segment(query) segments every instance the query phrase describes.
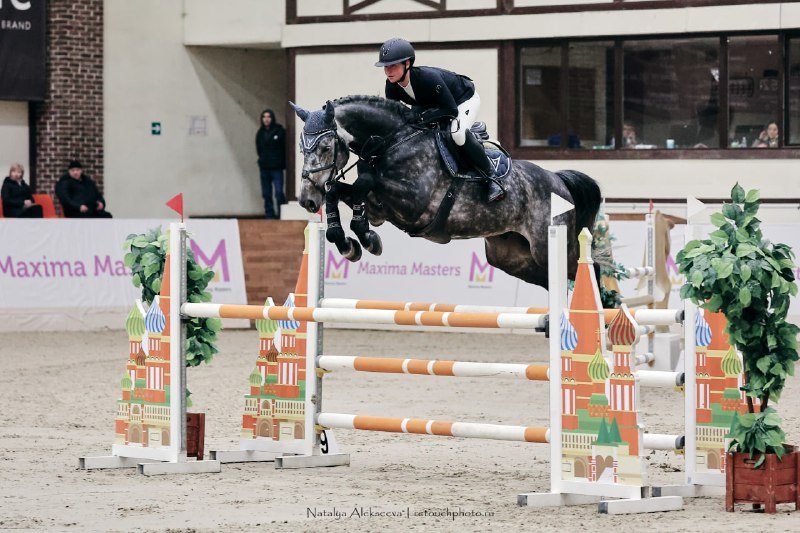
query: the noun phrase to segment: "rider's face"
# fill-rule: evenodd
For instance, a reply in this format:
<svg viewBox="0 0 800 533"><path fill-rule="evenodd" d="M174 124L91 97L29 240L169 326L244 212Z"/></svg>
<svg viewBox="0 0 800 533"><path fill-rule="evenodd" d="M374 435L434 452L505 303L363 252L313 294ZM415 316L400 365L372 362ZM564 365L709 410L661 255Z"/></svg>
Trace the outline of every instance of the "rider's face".
<svg viewBox="0 0 800 533"><path fill-rule="evenodd" d="M404 62L396 64L384 66L384 72L388 80L392 83L397 83L402 80L404 74L405 66Z"/></svg>

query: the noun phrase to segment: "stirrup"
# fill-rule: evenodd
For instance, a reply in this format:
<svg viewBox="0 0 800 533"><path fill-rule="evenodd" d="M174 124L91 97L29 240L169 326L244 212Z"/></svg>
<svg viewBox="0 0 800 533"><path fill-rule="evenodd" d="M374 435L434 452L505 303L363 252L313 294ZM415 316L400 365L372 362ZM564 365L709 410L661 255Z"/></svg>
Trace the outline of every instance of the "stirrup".
<svg viewBox="0 0 800 533"><path fill-rule="evenodd" d="M489 179L487 184L488 188L487 195L488 202L491 203L504 199L506 195L505 189L498 183L493 179Z"/></svg>

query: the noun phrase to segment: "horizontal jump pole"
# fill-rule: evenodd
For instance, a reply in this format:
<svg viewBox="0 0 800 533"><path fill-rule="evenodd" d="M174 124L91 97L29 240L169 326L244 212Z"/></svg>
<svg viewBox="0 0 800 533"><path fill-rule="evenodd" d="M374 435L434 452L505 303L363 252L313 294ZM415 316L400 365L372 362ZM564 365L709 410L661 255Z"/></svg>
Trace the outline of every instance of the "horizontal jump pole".
<svg viewBox="0 0 800 533"><path fill-rule="evenodd" d="M640 384L647 387L679 387L684 385L685 381L685 374L681 372L645 370L636 373L636 377Z"/></svg>
<svg viewBox="0 0 800 533"><path fill-rule="evenodd" d="M549 312L549 308L537 307L522 307L488 306L432 303L353 299L337 298L324 298L319 301L319 307L326 309L347 309L401 311L420 311L470 313L487 313L545 315ZM632 309L628 311L636 318L640 325L669 325L683 322L683 311L676 309ZM605 309L604 314L605 323L610 323L620 311L619 309Z"/></svg>
<svg viewBox="0 0 800 533"><path fill-rule="evenodd" d="M324 308L351 309L368 309L391 310L421 311L456 312L479 312L525 314L547 314L549 309L540 307L525 307L491 306L456 304L393 301L375 300L365 300L338 298L324 298L319 301L319 307Z"/></svg>
<svg viewBox="0 0 800 533"><path fill-rule="evenodd" d="M407 418L394 418L331 413L318 413L317 418L317 424L326 428L349 429L398 433L408 433L467 438L476 438L496 440L541 443L548 443L550 438L550 428L539 427L509 426L479 423L453 422Z"/></svg>
<svg viewBox="0 0 800 533"><path fill-rule="evenodd" d="M409 374L440 376L465 377L513 377L536 381L549 381L549 365L537 365L469 362L375 357L323 355L317 358L319 368L326 370L352 370L362 372Z"/></svg>
<svg viewBox="0 0 800 533"><path fill-rule="evenodd" d="M668 451L685 449L685 437L682 435L658 434L645 433L643 436L643 444L645 448L656 450L661 450Z"/></svg>
<svg viewBox="0 0 800 533"><path fill-rule="evenodd" d="M635 278L648 277L653 275L655 271L653 267L649 266L642 267L638 267L626 268L625 271L626 275L630 278Z"/></svg>
<svg viewBox="0 0 800 533"><path fill-rule="evenodd" d="M414 311L401 311L358 309L334 309L299 307L217 304L203 303L184 303L181 308L182 314L192 317L209 317L259 320L263 319L314 322L329 322L375 324L391 324L417 326L539 329L544 327L546 315L501 313L469 313Z"/></svg>
<svg viewBox="0 0 800 533"><path fill-rule="evenodd" d="M653 304L655 300L654 296L650 295L641 295L639 296L634 296L625 298L621 298L621 302L629 306L639 306Z"/></svg>

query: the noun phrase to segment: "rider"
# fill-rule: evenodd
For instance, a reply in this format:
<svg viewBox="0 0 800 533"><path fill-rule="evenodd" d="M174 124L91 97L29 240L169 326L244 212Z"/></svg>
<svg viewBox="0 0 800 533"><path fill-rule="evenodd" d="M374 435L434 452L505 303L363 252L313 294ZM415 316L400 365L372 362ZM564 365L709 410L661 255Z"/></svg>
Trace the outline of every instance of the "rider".
<svg viewBox="0 0 800 533"><path fill-rule="evenodd" d="M379 52L379 59L375 66L382 67L387 78L385 89L386 98L401 101L407 104L426 109L421 114L421 120L426 122L446 117L453 117L450 124L452 139L466 157L488 182L488 199L490 203L499 200L505 196L505 192L482 145L469 129L476 120L480 105L480 98L471 79L444 69L423 66L419 67L413 66L415 59L415 50L407 40L400 38L392 38L382 45Z"/></svg>

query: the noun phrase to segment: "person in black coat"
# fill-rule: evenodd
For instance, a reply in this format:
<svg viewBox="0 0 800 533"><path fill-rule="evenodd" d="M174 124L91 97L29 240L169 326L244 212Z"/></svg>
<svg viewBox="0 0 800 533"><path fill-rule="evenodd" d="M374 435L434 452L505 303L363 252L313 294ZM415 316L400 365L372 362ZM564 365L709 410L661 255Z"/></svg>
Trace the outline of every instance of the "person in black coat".
<svg viewBox="0 0 800 533"><path fill-rule="evenodd" d="M406 39L394 38L383 43L379 52L379 59L374 66L383 67L387 79L385 85L385 94L387 99L398 100L412 106L424 108L419 120L426 122L451 117L450 129L453 140L465 157L488 182L488 202L501 200L505 195L505 191L495 173L494 168L484 150L482 143L470 132L470 127L476 121L480 106L480 98L471 79L467 77L444 69L433 67L414 67L415 49Z"/></svg>
<svg viewBox="0 0 800 533"><path fill-rule="evenodd" d="M43 218L43 207L34 203L31 190L27 183L23 180L24 172L24 167L20 164L15 164L10 167L9 176L5 178L0 193L2 200L3 213L5 217L12 218Z"/></svg>
<svg viewBox="0 0 800 533"><path fill-rule="evenodd" d="M284 177L286 146L285 129L277 122L274 112L270 109L265 109L261 114L261 125L256 135L256 146L262 193L264 200L265 219L280 219L281 205L285 203L284 188Z"/></svg>
<svg viewBox="0 0 800 533"><path fill-rule="evenodd" d="M56 185L56 195L61 204L64 215L68 218L112 218L111 214L105 210L105 201L93 180L83 173L82 164L78 161L71 161L68 168L68 172L61 177Z"/></svg>

